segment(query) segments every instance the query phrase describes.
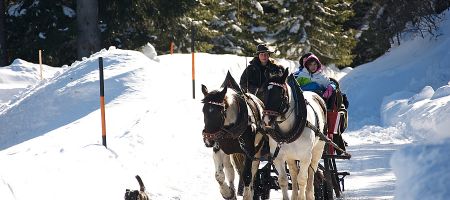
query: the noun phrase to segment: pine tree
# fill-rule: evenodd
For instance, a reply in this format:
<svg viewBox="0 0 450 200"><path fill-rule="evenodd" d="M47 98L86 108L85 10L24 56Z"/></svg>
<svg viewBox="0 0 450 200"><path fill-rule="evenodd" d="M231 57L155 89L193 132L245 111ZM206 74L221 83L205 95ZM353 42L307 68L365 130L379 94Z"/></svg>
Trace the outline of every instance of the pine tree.
<svg viewBox="0 0 450 200"><path fill-rule="evenodd" d="M247 56L252 55L255 51L256 44L265 42L263 41L267 28L267 22L262 19L264 13L261 6L257 1L235 0L223 0L219 1L215 0L207 2L210 3L203 7L209 11L209 17L212 17L206 25L208 29L216 33L211 40L213 45L212 53L227 53Z"/></svg>
<svg viewBox="0 0 450 200"><path fill-rule="evenodd" d="M103 47L115 46L119 48L135 49L149 41L153 41L154 37L151 33L155 32L154 21L150 18L158 13L154 1L150 0L142 0L136 1L126 0L122 1L110 0L99 1L99 20L101 31L101 35L103 43Z"/></svg>
<svg viewBox="0 0 450 200"><path fill-rule="evenodd" d="M6 19L5 10L5 2L4 0L0 0L0 67L6 66L8 63L7 51L6 42L6 34L5 23Z"/></svg>
<svg viewBox="0 0 450 200"><path fill-rule="evenodd" d="M357 66L361 64L369 62L382 55L390 48L392 43L400 43L402 34L406 32L413 33L418 33L422 35L426 33L434 35L437 29L437 23L441 18L440 13L444 9L450 7L449 1L443 0L375 0L373 1L357 1L354 7L358 17L364 12L364 19L359 26L364 27L368 27L360 31L360 36L357 45L353 50L355 57L351 66Z"/></svg>
<svg viewBox="0 0 450 200"><path fill-rule="evenodd" d="M136 49L149 42L153 44L159 53L167 53L169 50L169 45L173 40L178 48L184 48L186 39L185 35L189 29L182 21L183 17L196 5L196 0L180 0L176 1L156 0L140 0L134 1L128 0L124 1L108 0L102 0L100 4L102 35L104 39L104 46L116 46L120 48L132 49Z"/></svg>
<svg viewBox="0 0 450 200"><path fill-rule="evenodd" d="M77 56L80 60L83 57L88 57L92 54L100 50L100 34L98 26L98 0L77 0L77 34Z"/></svg>
<svg viewBox="0 0 450 200"><path fill-rule="evenodd" d="M21 1L12 1L8 8L12 15L7 15L6 23L7 29L7 51L11 53L11 57L25 59L31 62L38 63L38 50L43 50L43 63L55 66L71 63L76 60L76 33L75 14L73 1L69 0L41 0L39 1L27 0Z"/></svg>
<svg viewBox="0 0 450 200"><path fill-rule="evenodd" d="M276 31L274 34L277 39L278 47L286 58L297 59L303 54L307 52L312 52L319 56L322 62L326 64L333 63L339 66L344 66L351 63L353 56L351 52L356 43L354 39L354 31L351 29L344 29L344 25L347 20L352 17L353 13L350 7L351 0L330 0L326 1L318 1L286 2L281 6L285 9L280 13L283 17L277 25L272 28Z"/></svg>

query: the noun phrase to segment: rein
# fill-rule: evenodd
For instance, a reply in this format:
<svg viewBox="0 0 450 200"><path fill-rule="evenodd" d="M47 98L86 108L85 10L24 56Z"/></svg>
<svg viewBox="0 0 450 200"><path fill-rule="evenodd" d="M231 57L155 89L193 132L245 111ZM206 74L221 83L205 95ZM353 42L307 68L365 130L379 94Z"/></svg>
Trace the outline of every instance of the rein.
<svg viewBox="0 0 450 200"><path fill-rule="evenodd" d="M344 155L348 156L348 158L351 158L351 154L342 149L323 133L326 132L326 127L327 127L326 122L325 120L325 124L323 132L319 130L318 125L319 124L317 112L313 109L314 113L316 117L316 126L312 124L308 121L306 122L306 126L315 132L316 137L317 136L322 140L331 145L336 149L343 152ZM322 110L323 113L326 113L326 109L324 104L320 103ZM308 103L310 102L305 102L311 107L312 109L312 106ZM318 102L320 102L319 100Z"/></svg>

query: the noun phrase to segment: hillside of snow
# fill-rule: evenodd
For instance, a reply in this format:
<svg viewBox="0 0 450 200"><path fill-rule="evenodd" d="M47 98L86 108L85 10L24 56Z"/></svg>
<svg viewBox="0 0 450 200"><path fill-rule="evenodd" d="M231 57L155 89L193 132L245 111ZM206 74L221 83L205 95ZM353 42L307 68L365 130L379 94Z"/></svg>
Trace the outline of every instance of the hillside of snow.
<svg viewBox="0 0 450 200"><path fill-rule="evenodd" d="M0 69L1 89L21 88L1 96L3 104L0 109L0 196L2 200L52 199L123 199L125 189L137 189L138 185L134 177L137 173L142 177L151 199L197 199L202 200L221 199L214 173L212 150L204 146L201 133L203 123L200 84L205 84L210 90L218 89L228 70L237 80L251 58L232 55L195 54L195 98L193 98L191 54L157 55L150 50L144 53L111 47L54 72L41 81L35 64L19 60L7 67ZM449 146L450 103L450 52L448 48L450 39L450 20L446 19L441 26L441 36L436 39L416 37L403 43L375 61L352 70L348 69L339 72L326 70L341 81L341 86L350 99L349 118L350 129L343 135L349 144L348 151L354 155L350 161L338 162L339 167L352 173L346 179L345 199L448 199L450 180L446 169L450 162L450 156L445 156ZM104 58L107 148L101 145L101 135L98 63L99 56ZM294 72L298 61L277 59L278 63ZM273 191L272 199L279 199L279 192Z"/></svg>

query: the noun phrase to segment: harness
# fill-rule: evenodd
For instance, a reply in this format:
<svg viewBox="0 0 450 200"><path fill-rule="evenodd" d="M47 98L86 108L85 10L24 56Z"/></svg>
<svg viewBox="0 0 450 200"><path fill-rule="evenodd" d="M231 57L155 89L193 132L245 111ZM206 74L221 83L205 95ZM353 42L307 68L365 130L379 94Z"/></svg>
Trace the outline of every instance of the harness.
<svg viewBox="0 0 450 200"><path fill-rule="evenodd" d="M279 143L290 143L298 139L301 135L305 127L306 123L306 102L305 104L303 93L297 85L292 75L288 78L288 82L291 87L292 91L292 95L295 103L293 109L289 109L289 103L287 103L283 111L285 115L287 111L292 110L288 117L284 117L287 119L293 112L296 118L295 123L291 129L286 133L282 134L279 125L278 120L274 125L275 127L266 131L273 139ZM272 115L279 116L280 113L273 111L266 110L263 112L267 115ZM284 91L288 91L286 83L281 84L269 83L275 86L282 87ZM289 97L283 97L283 99L288 98L289 100ZM285 101L283 102L287 102L289 101Z"/></svg>
<svg viewBox="0 0 450 200"><path fill-rule="evenodd" d="M265 132L268 134L276 141L277 141L278 145L274 154L274 159L278 153L281 144L286 143L290 143L294 141L299 138L305 127L305 126L309 128L314 131L316 136L320 139L332 145L338 150L342 151L345 155L352 156L340 148L326 136L324 134L326 131L326 119L325 121L324 130L321 131L318 127L319 125L319 118L316 110L312 109L314 113L316 119L314 124L307 120L306 115L306 106L308 105L313 108L311 104L304 98L303 93L295 81L292 76L289 76L288 82L292 90L292 94L295 102L295 107L290 111L294 110L296 117L295 123L291 129L287 133L281 134L279 126L278 121L274 124L275 128L273 129L269 129ZM269 115L278 116L281 114L275 111L264 110L264 114ZM319 100L317 100L319 103L325 116L326 116L326 106ZM282 88L287 91L286 83L284 84L279 84L269 83ZM283 114L287 114L285 110ZM291 115L289 115L286 119Z"/></svg>
<svg viewBox="0 0 450 200"><path fill-rule="evenodd" d="M217 150L221 148L221 143L228 142L232 141L237 142L240 148L245 155L253 160L260 160L254 157L254 152L258 152L263 145L264 140L261 140L256 147L249 147L247 137L255 137L247 134L255 133L262 124L261 117L261 111L258 105L264 105L259 99L250 97L246 94L234 94L233 97L236 103L237 101L238 113L239 113L235 123L228 126L221 127L218 131L214 132L206 132L204 129L202 133L204 140L212 140L216 141L213 148ZM223 108L223 114L225 118L226 112L226 104L222 102L205 102L208 104L219 106ZM249 111L253 113L253 118L249 117ZM251 126L251 133L247 130Z"/></svg>
<svg viewBox="0 0 450 200"><path fill-rule="evenodd" d="M253 127L252 125L252 132L255 133L256 131L260 131L263 130L259 127L262 127L262 120L259 120L263 117L260 114L258 104L263 106L263 104L260 99L256 98L256 99L251 97L247 94L243 93L242 96L244 100L250 108L251 113L252 112L254 118L254 122L249 119L249 123L255 126ZM260 158L257 158L249 152L245 145L245 139L241 137L240 136L238 140L241 148L244 152L248 158L252 158L252 160L260 160ZM265 134L263 134L263 137L255 148L255 152L258 152L262 147L263 146L265 141L268 141L268 138L264 138Z"/></svg>

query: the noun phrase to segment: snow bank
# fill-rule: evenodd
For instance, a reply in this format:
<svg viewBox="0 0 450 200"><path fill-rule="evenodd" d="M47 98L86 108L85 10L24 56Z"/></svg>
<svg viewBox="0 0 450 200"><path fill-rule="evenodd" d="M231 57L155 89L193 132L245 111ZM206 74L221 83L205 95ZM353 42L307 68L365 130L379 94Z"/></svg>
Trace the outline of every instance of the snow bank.
<svg viewBox="0 0 450 200"><path fill-rule="evenodd" d="M5 106L9 101L14 99L18 97L20 93L39 83L41 79L40 65L27 62L27 61L19 59L15 59L10 66L0 67L0 106ZM43 80L49 79L53 77L63 70L62 68L56 68L45 65L42 65L42 76Z"/></svg>
<svg viewBox="0 0 450 200"><path fill-rule="evenodd" d="M349 119L353 122L348 125L350 129L360 128L367 124L382 125L380 110L385 97L389 97L399 92L409 92L413 94L418 93L422 90L424 86L430 86L433 88L438 88L448 84L450 77L450 52L448 48L450 45L450 27L449 12L448 10L445 19L441 24L440 35L438 38L425 37L416 37L408 41L404 41L400 46L394 47L387 53L374 61L360 66L349 72L346 76L341 79L341 86L344 92L347 93L350 102L349 115Z"/></svg>
<svg viewBox="0 0 450 200"><path fill-rule="evenodd" d="M409 146L395 152L390 161L397 179L396 186L395 199L400 200L421 200L425 199L434 200L447 200L450 195L449 184L450 186L450 173L448 173L448 166L450 166L450 157L447 155L450 150L450 140L444 140L446 141L435 144L415 145Z"/></svg>
<svg viewBox="0 0 450 200"><path fill-rule="evenodd" d="M400 98L405 95L398 94L385 98L381 108L382 121L385 126L398 126L402 124L405 126L405 133L410 134L409 136L413 138L430 140L431 141L438 141L444 138L450 137L450 116L450 85L439 87L435 93L431 86L424 87L420 93L414 95L409 98Z"/></svg>

